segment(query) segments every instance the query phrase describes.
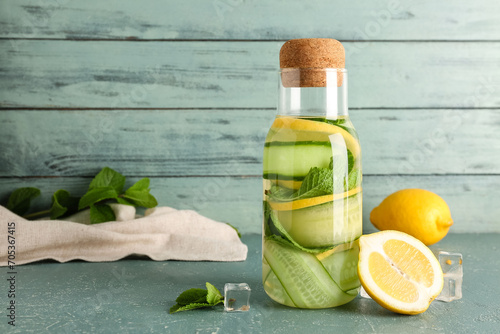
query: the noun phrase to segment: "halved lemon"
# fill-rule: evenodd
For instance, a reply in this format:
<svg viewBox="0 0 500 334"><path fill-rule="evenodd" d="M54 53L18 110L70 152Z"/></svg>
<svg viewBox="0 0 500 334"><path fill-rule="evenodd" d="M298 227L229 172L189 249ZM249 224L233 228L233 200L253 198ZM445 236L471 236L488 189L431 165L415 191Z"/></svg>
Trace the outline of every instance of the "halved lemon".
<svg viewBox="0 0 500 334"><path fill-rule="evenodd" d="M443 273L438 261L430 249L417 239L403 232L389 230L362 236L359 240L360 250L358 268L358 273L361 284L368 294L378 303L385 308L397 313L406 314L418 314L426 311L430 304L440 293L443 287Z"/></svg>

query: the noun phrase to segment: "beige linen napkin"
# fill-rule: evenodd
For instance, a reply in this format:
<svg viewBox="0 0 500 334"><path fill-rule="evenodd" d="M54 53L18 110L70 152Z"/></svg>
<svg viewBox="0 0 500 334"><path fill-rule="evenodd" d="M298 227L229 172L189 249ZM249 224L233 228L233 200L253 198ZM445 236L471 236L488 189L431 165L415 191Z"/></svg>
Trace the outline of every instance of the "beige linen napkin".
<svg viewBox="0 0 500 334"><path fill-rule="evenodd" d="M0 225L2 230L0 240L0 266L8 266L8 235L12 236L9 240L15 240L15 266L45 259L51 259L61 262L77 259L93 262L105 262L118 260L130 255L143 255L157 261L170 260L203 261L244 261L247 256L247 246L241 242L235 230L226 224L217 222L190 210L177 210L166 206L147 210L144 216L136 217L134 207L116 204L112 206L118 221L89 225L85 225L89 218L89 212L82 212L68 218L77 222L61 220L43 220L29 221L14 214L0 205Z"/></svg>

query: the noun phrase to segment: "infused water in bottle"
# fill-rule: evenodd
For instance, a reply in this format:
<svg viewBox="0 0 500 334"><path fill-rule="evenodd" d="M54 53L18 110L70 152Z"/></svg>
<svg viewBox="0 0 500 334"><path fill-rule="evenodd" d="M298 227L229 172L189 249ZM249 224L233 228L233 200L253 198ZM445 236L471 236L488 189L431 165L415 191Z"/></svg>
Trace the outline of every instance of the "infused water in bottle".
<svg viewBox="0 0 500 334"><path fill-rule="evenodd" d="M357 274L357 267L359 250L358 239L362 233L362 223L361 152L357 134L349 118L347 103L347 72L345 68L345 52L340 42L332 39L298 39L288 41L281 47L278 113L266 138L263 161L264 207L263 236L263 282L266 293L275 301L288 306L302 308L327 308L345 304L357 296L360 285Z"/></svg>

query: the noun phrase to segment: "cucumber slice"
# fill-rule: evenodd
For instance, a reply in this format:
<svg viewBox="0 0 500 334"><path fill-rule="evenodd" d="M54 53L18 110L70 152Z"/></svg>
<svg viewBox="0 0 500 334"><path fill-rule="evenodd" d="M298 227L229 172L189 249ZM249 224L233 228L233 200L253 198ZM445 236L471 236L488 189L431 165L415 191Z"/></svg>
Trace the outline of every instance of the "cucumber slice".
<svg viewBox="0 0 500 334"><path fill-rule="evenodd" d="M300 209L284 211L275 211L282 226L295 241L303 247L310 248L327 247L352 241L360 237L362 233L362 195L359 193L346 199L345 198L323 204Z"/></svg>
<svg viewBox="0 0 500 334"><path fill-rule="evenodd" d="M328 142L329 140L328 136L332 133L331 132L311 131L306 131L290 129L283 128L275 129L271 128L266 137L265 142L286 142L309 141L321 141Z"/></svg>
<svg viewBox="0 0 500 334"><path fill-rule="evenodd" d="M313 255L301 251L270 239L265 239L263 249L264 257L292 301L294 305L300 308L324 308L333 307L344 304L355 298L355 296L344 293L334 282L319 260Z"/></svg>
<svg viewBox="0 0 500 334"><path fill-rule="evenodd" d="M267 263L263 260L263 283L265 292L267 293L269 297L280 304L292 307L296 307L296 306L291 299L283 287L281 283L275 274L271 269Z"/></svg>
<svg viewBox="0 0 500 334"><path fill-rule="evenodd" d="M336 251L322 259L321 253L317 255L321 262L332 278L342 290L346 292L360 287L360 284L357 272L357 268L359 256L359 246L357 241L353 243L352 248L341 251Z"/></svg>
<svg viewBox="0 0 500 334"><path fill-rule="evenodd" d="M312 167L328 168L332 155L332 150L330 142L320 142L308 141L306 142L278 142L266 143L264 150L264 179L294 180L301 181L307 174Z"/></svg>

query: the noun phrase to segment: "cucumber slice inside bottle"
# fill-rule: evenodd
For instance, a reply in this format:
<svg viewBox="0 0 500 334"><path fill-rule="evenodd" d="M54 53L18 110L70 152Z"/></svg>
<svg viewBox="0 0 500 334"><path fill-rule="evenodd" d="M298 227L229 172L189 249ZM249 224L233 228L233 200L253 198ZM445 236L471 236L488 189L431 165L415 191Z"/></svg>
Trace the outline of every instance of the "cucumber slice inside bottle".
<svg viewBox="0 0 500 334"><path fill-rule="evenodd" d="M357 241L353 243L351 248L339 251L334 251L326 256L319 254L317 256L334 281L336 282L340 289L347 293L351 290L359 288L360 284L357 272L357 268L359 256L359 246Z"/></svg>
<svg viewBox="0 0 500 334"><path fill-rule="evenodd" d="M301 209L284 211L276 211L279 219L283 227L294 240L303 247L310 248L314 248L325 247L352 241L360 237L362 233L362 214L361 207L362 195L359 193L350 197L322 204Z"/></svg>
<svg viewBox="0 0 500 334"><path fill-rule="evenodd" d="M263 282L265 291L271 298L280 304L292 307L297 307L290 298L288 294L275 274L267 264L263 263Z"/></svg>
<svg viewBox="0 0 500 334"><path fill-rule="evenodd" d="M264 257L272 270L295 305L300 308L322 308L333 307L344 304L355 298L355 295L351 295L344 292L340 289L326 270L316 256L301 251L271 239L265 239L263 249Z"/></svg>
<svg viewBox="0 0 500 334"><path fill-rule="evenodd" d="M332 154L332 150L330 142L315 142L309 141L307 142L277 142L267 143L264 148L264 161L266 161L263 172L266 179L293 180L299 181L303 179L312 167L317 167L328 168Z"/></svg>

